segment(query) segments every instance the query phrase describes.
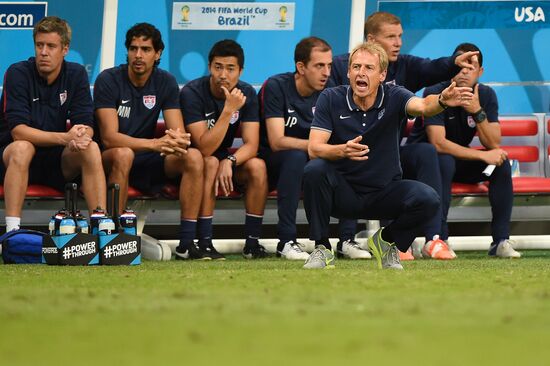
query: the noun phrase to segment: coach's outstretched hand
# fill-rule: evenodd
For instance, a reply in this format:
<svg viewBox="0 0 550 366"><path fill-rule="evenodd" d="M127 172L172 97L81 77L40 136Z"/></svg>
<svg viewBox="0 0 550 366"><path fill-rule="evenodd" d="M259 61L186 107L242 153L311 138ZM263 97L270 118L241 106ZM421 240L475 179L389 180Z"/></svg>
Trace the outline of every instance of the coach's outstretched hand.
<svg viewBox="0 0 550 366"><path fill-rule="evenodd" d="M456 82L453 81L448 87L441 92L441 100L445 105L453 107L458 106L466 107L472 101L473 97L472 87L460 87L456 86Z"/></svg>

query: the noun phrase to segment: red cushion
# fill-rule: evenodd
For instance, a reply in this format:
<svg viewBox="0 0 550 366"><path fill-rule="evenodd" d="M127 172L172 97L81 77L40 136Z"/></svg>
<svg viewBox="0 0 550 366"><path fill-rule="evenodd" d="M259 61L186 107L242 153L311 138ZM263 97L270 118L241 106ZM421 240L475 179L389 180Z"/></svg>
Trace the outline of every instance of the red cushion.
<svg viewBox="0 0 550 366"><path fill-rule="evenodd" d="M414 119L409 119L407 122L404 133L404 136L409 136L412 129L414 125Z"/></svg>
<svg viewBox="0 0 550 366"><path fill-rule="evenodd" d="M29 185L26 193L26 197L36 197L41 198L39 197L56 198L63 198L64 196L63 192L62 192L50 187L41 185ZM0 197L4 199L4 191L3 186L0 186Z"/></svg>
<svg viewBox="0 0 550 366"><path fill-rule="evenodd" d="M179 187L175 185L171 184L167 184L162 188L162 192L163 196L169 199L178 199L179 197Z"/></svg>
<svg viewBox="0 0 550 366"><path fill-rule="evenodd" d="M64 193L62 191L58 191L58 190L47 186L39 185L29 185L27 189L26 197L45 197L60 198L64 197Z"/></svg>
<svg viewBox="0 0 550 366"><path fill-rule="evenodd" d="M501 132L502 136L534 136L538 134L538 124L537 120L531 119L520 119L516 120L500 120Z"/></svg>
<svg viewBox="0 0 550 366"><path fill-rule="evenodd" d="M142 192L130 186L128 188L128 197L129 199L133 199L141 197L145 196L144 195Z"/></svg>
<svg viewBox="0 0 550 366"><path fill-rule="evenodd" d="M166 128L164 120L160 119L157 122L155 133L155 137L158 138L164 137Z"/></svg>
<svg viewBox="0 0 550 366"><path fill-rule="evenodd" d="M228 199L239 198L243 196L240 192L235 191L229 192L231 193L227 196L224 195L222 190L220 189L219 188L217 198L223 198Z"/></svg>
<svg viewBox="0 0 550 366"><path fill-rule="evenodd" d="M453 183L452 184L452 194L484 194L488 192L488 187L482 183L478 184Z"/></svg>
<svg viewBox="0 0 550 366"><path fill-rule="evenodd" d="M514 193L550 193L550 178L532 177L514 177L513 180L513 189Z"/></svg>
<svg viewBox="0 0 550 366"><path fill-rule="evenodd" d="M538 161L539 153L539 149L534 146L502 146L501 148L508 152L509 159L516 159L522 162L534 162Z"/></svg>

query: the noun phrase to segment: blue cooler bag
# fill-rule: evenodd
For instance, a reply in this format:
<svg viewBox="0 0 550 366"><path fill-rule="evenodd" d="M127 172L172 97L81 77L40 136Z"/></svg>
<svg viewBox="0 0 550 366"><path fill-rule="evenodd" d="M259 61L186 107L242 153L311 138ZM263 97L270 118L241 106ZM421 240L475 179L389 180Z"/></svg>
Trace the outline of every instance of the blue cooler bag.
<svg viewBox="0 0 550 366"><path fill-rule="evenodd" d="M0 241L2 244L2 256L5 264L37 264L42 262L42 245L43 237L48 234L41 232L32 230L21 229L8 232L1 236L0 237Z"/></svg>

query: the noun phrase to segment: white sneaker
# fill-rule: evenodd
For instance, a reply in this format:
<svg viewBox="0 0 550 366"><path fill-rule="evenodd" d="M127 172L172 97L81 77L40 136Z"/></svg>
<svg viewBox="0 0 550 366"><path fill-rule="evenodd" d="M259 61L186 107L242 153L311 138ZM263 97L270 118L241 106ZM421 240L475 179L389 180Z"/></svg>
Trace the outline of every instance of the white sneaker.
<svg viewBox="0 0 550 366"><path fill-rule="evenodd" d="M494 256L504 258L521 258L521 253L517 251L513 248L512 243L509 239L505 239L496 244L491 245L489 252L489 256Z"/></svg>
<svg viewBox="0 0 550 366"><path fill-rule="evenodd" d="M303 267L303 268L308 269L331 269L335 268L335 257L332 251L328 249L322 245L318 245L308 257Z"/></svg>
<svg viewBox="0 0 550 366"><path fill-rule="evenodd" d="M343 242L337 246L337 258L362 259L368 259L372 258L370 252L360 247L359 243L352 239L350 239Z"/></svg>
<svg viewBox="0 0 550 366"><path fill-rule="evenodd" d="M415 260L416 259L421 259L423 258L422 251L423 244L418 243L417 241L413 241L412 245L411 246L412 254Z"/></svg>
<svg viewBox="0 0 550 366"><path fill-rule="evenodd" d="M280 256L288 260L300 260L304 261L308 259L309 254L303 251L300 244L294 241L289 241L285 243L285 244L282 250L283 251L279 251Z"/></svg>

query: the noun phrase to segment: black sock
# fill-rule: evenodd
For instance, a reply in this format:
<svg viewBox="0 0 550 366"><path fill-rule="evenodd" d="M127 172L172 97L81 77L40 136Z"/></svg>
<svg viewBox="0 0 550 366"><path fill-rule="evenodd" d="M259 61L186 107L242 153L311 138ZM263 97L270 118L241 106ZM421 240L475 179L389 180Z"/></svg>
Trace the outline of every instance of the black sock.
<svg viewBox="0 0 550 366"><path fill-rule="evenodd" d="M331 251L332 247L328 238L323 238L319 240L315 240L315 247L319 247L317 246L322 245L324 246Z"/></svg>
<svg viewBox="0 0 550 366"><path fill-rule="evenodd" d="M383 240L390 244L394 244L395 241L391 232L391 231L384 229L383 229L381 233L381 236Z"/></svg>

